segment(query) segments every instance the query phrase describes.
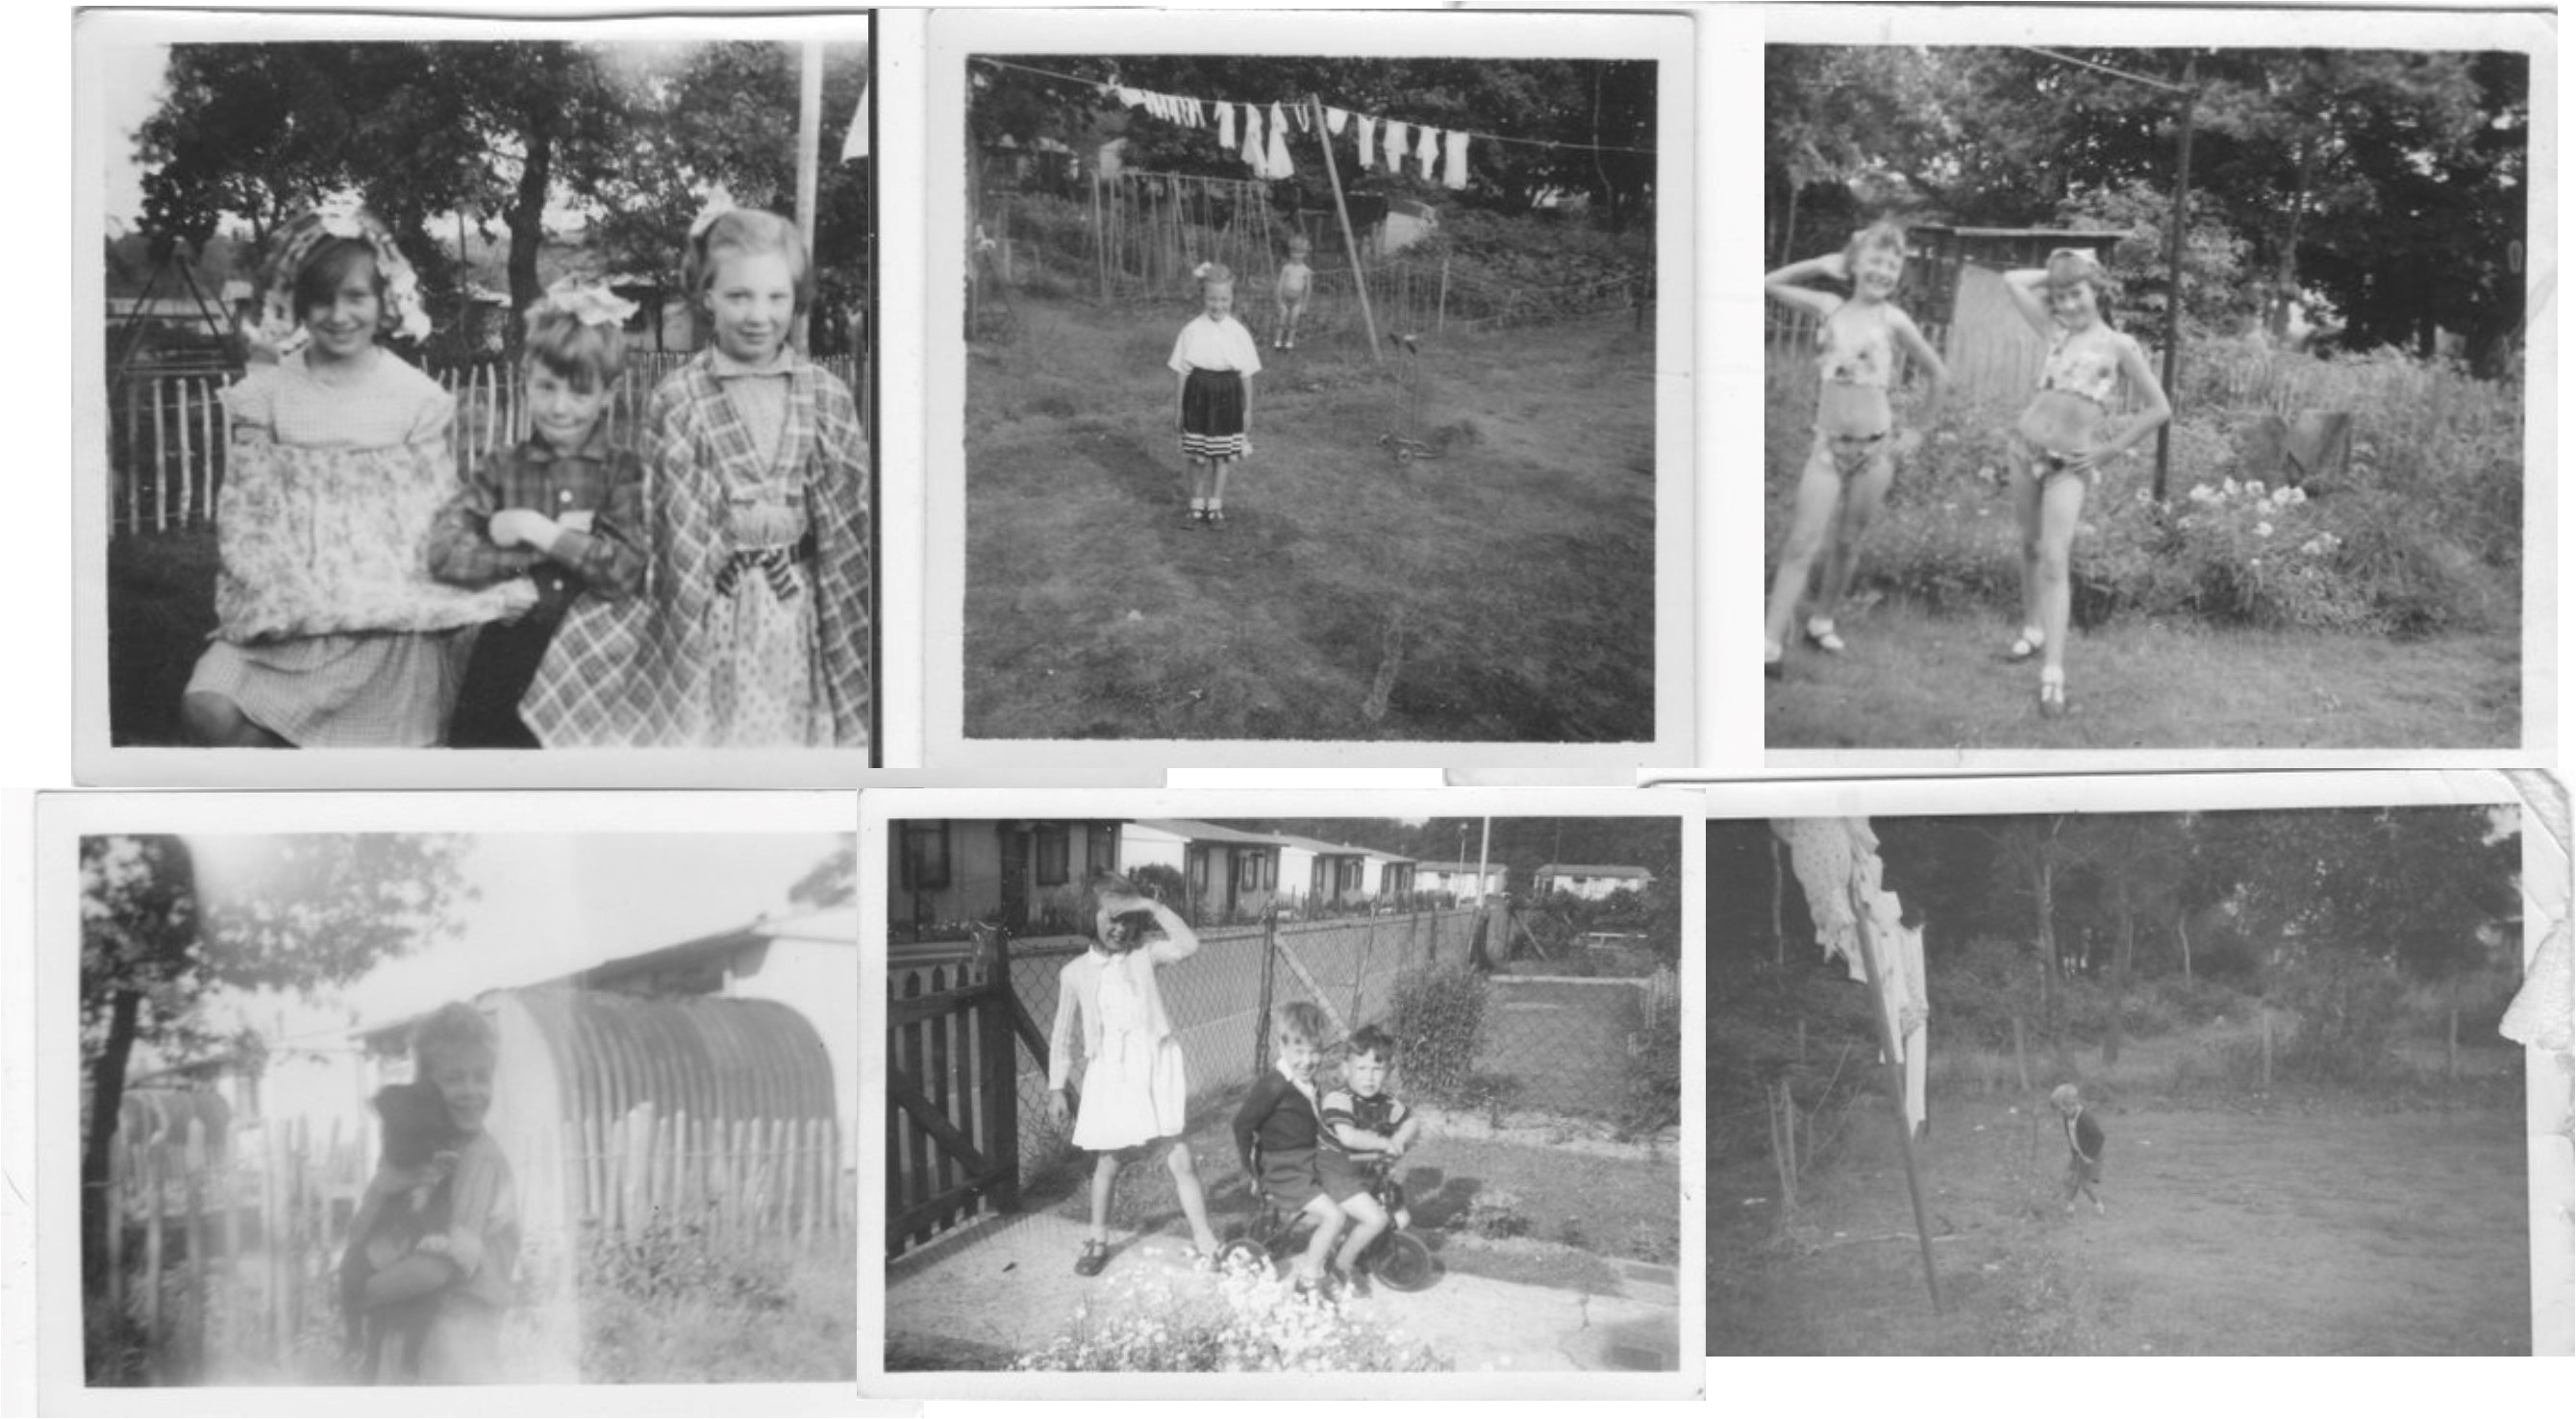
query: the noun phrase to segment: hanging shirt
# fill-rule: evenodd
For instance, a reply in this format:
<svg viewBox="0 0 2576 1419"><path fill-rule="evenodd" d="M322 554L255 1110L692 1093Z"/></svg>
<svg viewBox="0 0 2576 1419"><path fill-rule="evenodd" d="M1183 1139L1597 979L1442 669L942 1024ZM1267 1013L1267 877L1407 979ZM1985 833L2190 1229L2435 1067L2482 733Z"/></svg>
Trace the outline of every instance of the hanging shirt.
<svg viewBox="0 0 2576 1419"><path fill-rule="evenodd" d="M1241 152L1242 159L1253 168L1256 176L1261 174L1267 163L1266 146L1263 137L1259 109L1246 104L1244 111L1244 140Z"/></svg>
<svg viewBox="0 0 2576 1419"><path fill-rule="evenodd" d="M1400 174L1407 149L1407 124L1398 120L1387 120L1385 126L1385 163L1390 171Z"/></svg>
<svg viewBox="0 0 2576 1419"><path fill-rule="evenodd" d="M1218 142L1225 151L1232 152L1236 149L1234 113L1234 104L1219 101L1217 107L1219 131Z"/></svg>
<svg viewBox="0 0 2576 1419"><path fill-rule="evenodd" d="M1346 123L1350 116L1347 111L1328 107L1325 110L1325 127L1328 134L1338 137L1343 131Z"/></svg>
<svg viewBox="0 0 2576 1419"><path fill-rule="evenodd" d="M1443 178L1444 186L1452 190L1463 189L1467 184L1466 155L1470 134L1453 130L1445 135L1446 153L1445 172Z"/></svg>
<svg viewBox="0 0 2576 1419"><path fill-rule="evenodd" d="M1264 176L1271 180L1282 180L1293 176L1294 168L1289 156L1286 139L1287 124L1279 106L1274 103L1271 115L1270 140L1268 152L1269 170Z"/></svg>
<svg viewBox="0 0 2576 1419"><path fill-rule="evenodd" d="M1438 130L1427 126L1421 128L1415 154L1419 166L1419 175L1426 181L1433 179L1438 158Z"/></svg>
<svg viewBox="0 0 2576 1419"><path fill-rule="evenodd" d="M1376 119L1367 115L1354 115L1357 131L1359 162L1362 169L1373 169L1375 165L1374 156Z"/></svg>

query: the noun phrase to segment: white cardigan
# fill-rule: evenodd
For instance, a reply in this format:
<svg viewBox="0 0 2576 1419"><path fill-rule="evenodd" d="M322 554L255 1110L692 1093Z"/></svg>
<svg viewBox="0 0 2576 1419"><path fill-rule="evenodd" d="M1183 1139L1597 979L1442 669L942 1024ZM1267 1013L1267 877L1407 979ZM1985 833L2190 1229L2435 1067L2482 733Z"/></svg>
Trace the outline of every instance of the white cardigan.
<svg viewBox="0 0 2576 1419"><path fill-rule="evenodd" d="M1159 967L1188 958L1199 948L1195 932L1182 939L1160 936L1134 952L1113 956L1095 946L1062 968L1049 1049L1049 1090L1064 1090L1071 1078L1073 1033L1078 1012L1085 1061L1100 1058L1103 1029L1100 1016L1100 982L1103 971L1114 969L1142 973L1136 984L1147 1004L1150 1037L1157 1042L1174 1032L1153 974Z"/></svg>

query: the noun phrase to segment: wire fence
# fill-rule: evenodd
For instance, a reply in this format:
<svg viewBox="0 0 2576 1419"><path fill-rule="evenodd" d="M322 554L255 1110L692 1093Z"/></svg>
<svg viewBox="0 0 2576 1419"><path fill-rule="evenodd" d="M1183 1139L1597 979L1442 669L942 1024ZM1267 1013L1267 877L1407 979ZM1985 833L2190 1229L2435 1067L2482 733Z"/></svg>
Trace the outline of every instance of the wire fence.
<svg viewBox="0 0 2576 1419"><path fill-rule="evenodd" d="M1268 1020L1287 1001L1312 1001L1327 1015L1330 1048L1372 1023L1404 1037L1427 1027L1399 1022L1397 1000L1408 972L1444 966L1435 988L1472 997L1463 1044L1446 1046L1464 1067L1434 1071L1428 1054L1439 1042L1405 1039L1407 1062L1419 1044L1425 1069L1400 1066L1396 1089L1411 1101L1508 1115L1536 1113L1605 1124L1627 1133L1655 1133L1678 1123L1680 1040L1676 977L1670 962L1618 948L1516 963L1525 971L1553 968L1566 974L1499 974L1493 932L1512 940L1510 917L1502 909L1459 908L1303 922L1277 921L1204 929L1197 952L1156 972L1158 987L1185 1062L1194 1113L1223 1105L1270 1065ZM1050 1118L1046 1046L1067 965L1089 948L1084 938L1060 935L968 947L945 959L914 960L889 971L888 992L907 1017L928 1015L945 995L960 1000L987 989L994 961L1007 959L1007 984L1021 1025L1014 1029L1009 1191L1036 1181L1076 1155L1067 1129ZM961 1137L974 1131L980 1048L971 1040L949 1051L907 1054L919 1085ZM1078 1036L1065 1072L1078 1093L1083 1073ZM982 1210L966 1204L936 1228ZM1643 974L1573 974L1600 966Z"/></svg>
<svg viewBox="0 0 2576 1419"><path fill-rule="evenodd" d="M111 527L114 532L166 532L213 526L220 486L228 470L232 423L219 394L242 376L240 369L179 371L141 369L119 376L110 384L108 406ZM528 436L525 385L517 365L498 359L432 367L428 372L458 401L450 438L462 478L483 458ZM678 352L632 353L605 415L612 441L629 442L644 405L658 382L693 356ZM816 361L854 391L866 426L873 428L873 399L860 357L845 354Z"/></svg>

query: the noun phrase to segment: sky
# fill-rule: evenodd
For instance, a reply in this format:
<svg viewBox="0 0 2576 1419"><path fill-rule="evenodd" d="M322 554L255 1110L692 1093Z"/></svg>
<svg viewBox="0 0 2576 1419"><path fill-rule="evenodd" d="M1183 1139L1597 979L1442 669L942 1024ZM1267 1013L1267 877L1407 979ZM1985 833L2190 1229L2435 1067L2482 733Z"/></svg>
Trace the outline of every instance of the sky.
<svg viewBox="0 0 2576 1419"><path fill-rule="evenodd" d="M102 211L112 231L119 223L129 228L138 222L142 208L141 172L133 160L133 134L148 119L161 100L169 46L160 44L102 46L100 103L103 136L102 159L106 174Z"/></svg>
<svg viewBox="0 0 2576 1419"><path fill-rule="evenodd" d="M834 834L663 833L481 834L462 859L463 876L481 895L458 910L460 933L411 956L388 961L349 986L309 1003L284 994L231 995L211 1004L212 1022L222 1029L248 1023L276 1043L307 1042L326 1047L344 1045L351 1022L373 1025L491 989L551 978L600 962L746 924L763 913L788 914L788 889L828 854L847 850L844 839ZM190 836L201 888L213 908L232 879L255 862L264 838Z"/></svg>

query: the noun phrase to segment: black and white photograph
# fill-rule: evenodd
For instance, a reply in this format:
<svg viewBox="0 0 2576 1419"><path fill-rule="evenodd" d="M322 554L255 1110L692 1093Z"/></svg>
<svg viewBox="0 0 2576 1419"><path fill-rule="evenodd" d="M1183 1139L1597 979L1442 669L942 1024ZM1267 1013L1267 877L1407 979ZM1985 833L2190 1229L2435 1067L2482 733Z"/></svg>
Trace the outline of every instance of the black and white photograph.
<svg viewBox="0 0 2576 1419"><path fill-rule="evenodd" d="M2569 1346L2564 1157L2532 1147L2565 1123L2568 1000L2563 793L2536 775L2529 805L2498 775L2480 788L2387 774L2360 790L2263 807L2246 788L2186 782L2149 800L2096 780L2085 811L2002 812L1957 793L1958 812L1712 819L1708 823L1708 1348L1712 1356L2407 1356L2563 1354Z"/></svg>
<svg viewBox="0 0 2576 1419"><path fill-rule="evenodd" d="M1637 746L1671 738L1689 687L1688 595L1658 593L1687 559L1688 392L1689 341L1688 18L1396 16L1369 47L1324 19L1276 15L1184 37L1162 18L1064 16L1034 44L1014 17L934 17L934 82L950 76L959 104L932 95L931 180L963 189L953 231L934 216L932 268L962 254L957 330L933 308L932 349L963 372L932 400L934 460L962 458L956 530L962 751L988 742L1107 741L1273 754L1326 743L1545 746Z"/></svg>
<svg viewBox="0 0 2576 1419"><path fill-rule="evenodd" d="M1015 795L988 792L912 817L913 794L869 795L861 859L882 873L885 946L884 1393L1107 1394L1099 1386L1291 1373L1431 1386L1462 1378L1573 1376L1572 1393L1668 1393L1697 1367L1693 1241L1682 1201L1696 964L1685 959L1686 823L1676 814L1451 816L1415 795L1428 816L1148 816L1189 802L1075 805L988 816Z"/></svg>
<svg viewBox="0 0 2576 1419"><path fill-rule="evenodd" d="M832 750L867 761L877 719L870 23L864 12L803 23L524 24L383 18L92 16L79 35L96 87L89 110L105 307L96 501L98 722L82 726L105 748Z"/></svg>
<svg viewBox="0 0 2576 1419"><path fill-rule="evenodd" d="M1882 9L1863 16L1775 20L1764 56L1764 741L1776 761L1837 750L2514 751L2553 736L2554 409L2553 322L2554 134L2534 132L2535 92L2555 84L2547 21L2480 14L2330 15L2290 28L2278 16L2156 13L1983 26L1952 11Z"/></svg>
<svg viewBox="0 0 2576 1419"><path fill-rule="evenodd" d="M48 1283L78 1300L44 1318L50 1382L77 1393L176 1388L207 1396L321 1386L830 1384L846 1395L856 1365L856 1092L861 1075L854 802L846 795L772 795L756 802L520 803L444 798L371 811L200 794L140 807L97 799L49 802L44 853L50 1010L43 1101L62 1146L47 1162Z"/></svg>

